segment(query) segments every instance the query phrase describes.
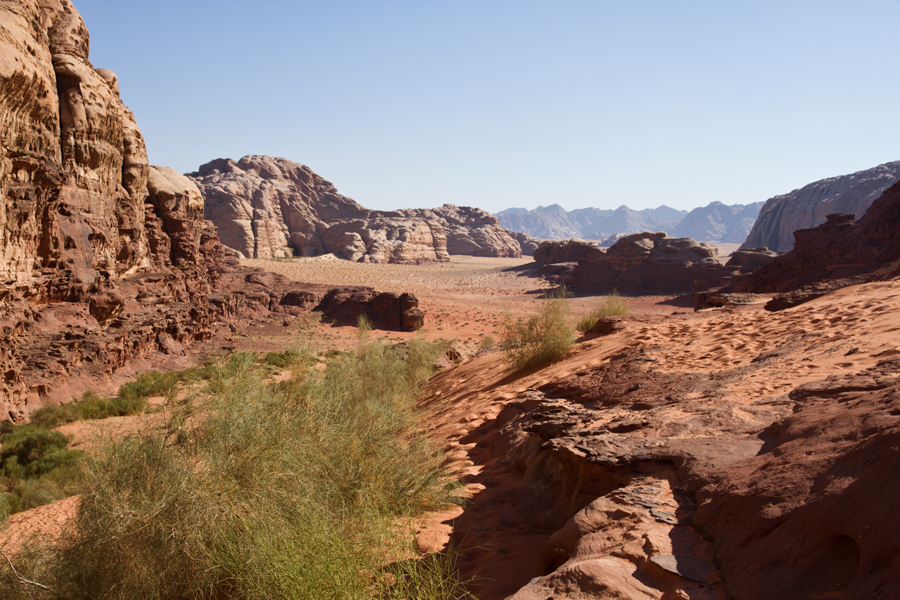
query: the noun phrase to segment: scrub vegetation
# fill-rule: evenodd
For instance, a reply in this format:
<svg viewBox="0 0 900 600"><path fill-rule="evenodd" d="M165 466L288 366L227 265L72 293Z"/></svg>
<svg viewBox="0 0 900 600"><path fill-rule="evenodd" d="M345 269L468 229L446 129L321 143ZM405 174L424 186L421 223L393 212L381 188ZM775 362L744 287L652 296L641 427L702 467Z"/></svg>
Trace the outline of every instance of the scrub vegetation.
<svg viewBox="0 0 900 600"><path fill-rule="evenodd" d="M80 460L83 488L78 512L57 540L33 540L15 557L20 576L50 587L51 593L20 582L9 572L0 570L0 597L25 598L35 593L44 598L172 599L375 598L469 598L456 576L450 554L420 559L412 540L413 520L424 512L459 500L458 487L441 454L421 431L415 400L444 347L417 339L398 347L361 338L359 349L320 362L312 353L291 354L292 378L274 384L266 375L282 358L241 353L208 369L207 390L170 404L163 427L112 442L104 452Z"/></svg>

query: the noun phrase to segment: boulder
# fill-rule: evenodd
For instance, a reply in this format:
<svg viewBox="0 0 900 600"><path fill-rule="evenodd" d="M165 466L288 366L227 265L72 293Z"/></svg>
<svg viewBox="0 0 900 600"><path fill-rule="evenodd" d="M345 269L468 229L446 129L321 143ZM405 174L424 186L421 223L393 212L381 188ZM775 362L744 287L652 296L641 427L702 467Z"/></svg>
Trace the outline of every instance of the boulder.
<svg viewBox="0 0 900 600"><path fill-rule="evenodd" d="M418 308L418 300L413 294L379 293L368 287L343 287L329 290L315 309L336 322L342 324L356 324L360 316L365 316L374 328L399 331L416 331L424 325L424 315Z"/></svg>
<svg viewBox="0 0 900 600"><path fill-rule="evenodd" d="M774 260L780 254L764 247L756 248L740 249L733 253L726 264L726 266L735 266L740 267L740 273L746 273L751 272L765 266Z"/></svg>

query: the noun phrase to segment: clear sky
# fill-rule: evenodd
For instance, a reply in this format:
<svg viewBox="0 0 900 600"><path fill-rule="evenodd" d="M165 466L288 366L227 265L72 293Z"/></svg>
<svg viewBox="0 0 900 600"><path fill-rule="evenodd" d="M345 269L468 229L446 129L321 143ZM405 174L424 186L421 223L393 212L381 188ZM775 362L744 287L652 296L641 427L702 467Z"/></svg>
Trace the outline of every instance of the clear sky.
<svg viewBox="0 0 900 600"><path fill-rule="evenodd" d="M494 210L558 203L568 209L591 206L646 208L665 204L685 210L717 200L730 204L760 201L825 177L846 174L900 158L900 0L793 0L766 1L584 0L332 0L304 1L248 0L73 0L91 31L91 63L117 72L122 93L146 139L151 162L187 172L214 158L266 153L306 164L369 209L432 207L448 202Z"/></svg>

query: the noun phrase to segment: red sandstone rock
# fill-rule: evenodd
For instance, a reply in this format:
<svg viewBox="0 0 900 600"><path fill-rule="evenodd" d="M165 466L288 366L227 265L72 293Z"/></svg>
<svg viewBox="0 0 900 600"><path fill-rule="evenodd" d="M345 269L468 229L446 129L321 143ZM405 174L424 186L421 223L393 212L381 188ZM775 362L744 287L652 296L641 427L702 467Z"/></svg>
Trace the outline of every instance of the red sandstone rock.
<svg viewBox="0 0 900 600"><path fill-rule="evenodd" d="M416 331L424 325L424 315L418 308L418 301L413 294L378 293L371 288L357 288L345 287L330 290L316 308L329 318L343 324L356 324L358 316L365 316L374 327L402 331Z"/></svg>
<svg viewBox="0 0 900 600"><path fill-rule="evenodd" d="M535 262L542 263L553 263L576 262L598 258L604 253L595 243L576 239L564 241L545 241L540 244L533 254Z"/></svg>
<svg viewBox="0 0 900 600"><path fill-rule="evenodd" d="M775 259L769 264L752 273L735 278L729 286L729 292L786 293L827 280L851 278L860 275L872 274L900 260L900 182L887 189L871 206L859 221L854 221L852 215L838 214L830 215L825 223L813 229L805 229L794 232L796 242L793 250Z"/></svg>
<svg viewBox="0 0 900 600"><path fill-rule="evenodd" d="M569 272L559 277L572 291L586 293L609 293L615 291L632 294L666 294L707 289L721 285L737 272L738 267L725 267L719 261L717 248L713 245L687 238L669 238L664 232L652 233L647 232L623 237L606 251L581 261Z"/></svg>

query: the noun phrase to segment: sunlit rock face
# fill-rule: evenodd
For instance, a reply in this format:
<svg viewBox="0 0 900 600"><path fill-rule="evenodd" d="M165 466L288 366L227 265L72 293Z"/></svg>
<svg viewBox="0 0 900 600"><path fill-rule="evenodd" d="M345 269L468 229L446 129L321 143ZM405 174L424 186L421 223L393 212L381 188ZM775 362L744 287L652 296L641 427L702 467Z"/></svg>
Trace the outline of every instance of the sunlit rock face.
<svg viewBox="0 0 900 600"><path fill-rule="evenodd" d="M338 192L334 185L313 172L309 167L285 159L265 156L245 156L239 160L217 159L201 166L198 171L187 175L201 188L205 201L207 218L217 225L223 244L247 258L277 258L291 256L314 256L331 253L348 260L367 262L413 263L449 260L450 254L496 257L519 257L523 253L519 241L501 227L494 216L480 209L447 204L435 209L408 209L393 211L371 211Z"/></svg>
<svg viewBox="0 0 900 600"><path fill-rule="evenodd" d="M156 349L160 339L186 345L202 337L208 322L207 293L225 259L211 224L203 220L202 196L194 184L172 170L149 166L144 141L132 114L120 99L117 76L109 70L95 69L89 60L89 35L81 16L69 0L6 0L0 3L0 367L5 375L0 387L0 419L22 417L35 405L65 393L67 380L88 373L104 378L131 358ZM167 306L136 308L139 294L144 298L166 298ZM153 273L140 284L134 279Z"/></svg>

